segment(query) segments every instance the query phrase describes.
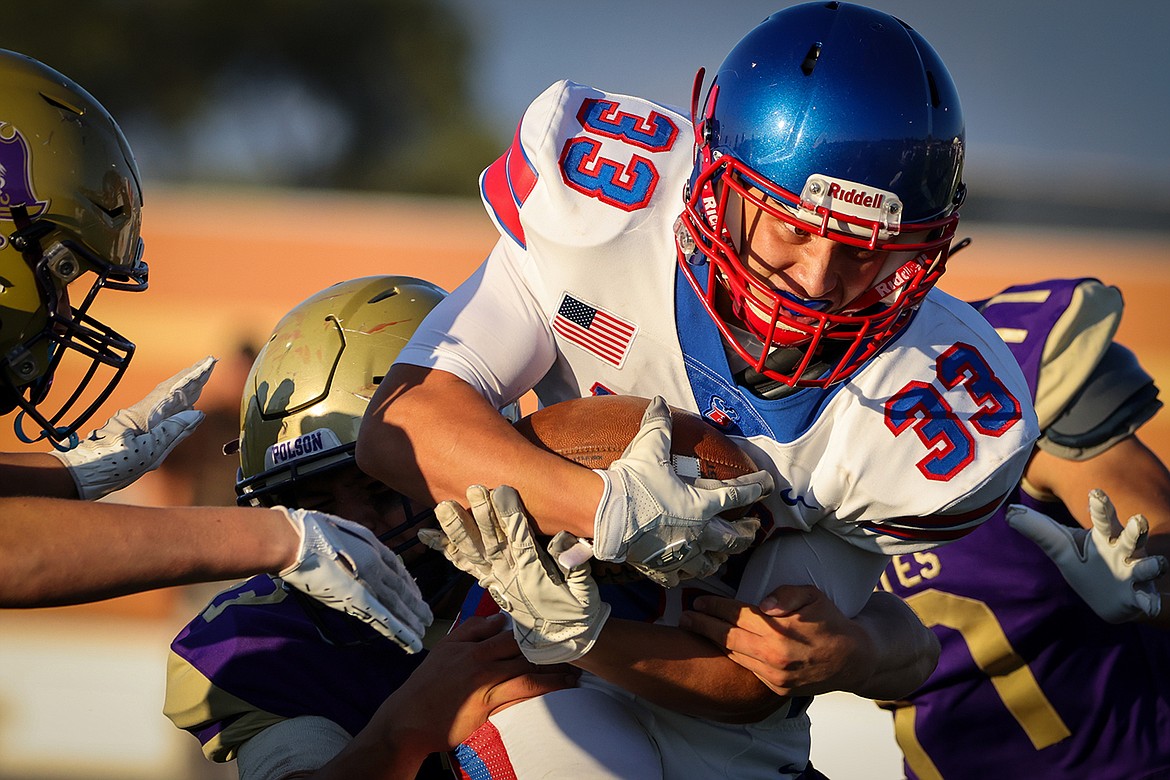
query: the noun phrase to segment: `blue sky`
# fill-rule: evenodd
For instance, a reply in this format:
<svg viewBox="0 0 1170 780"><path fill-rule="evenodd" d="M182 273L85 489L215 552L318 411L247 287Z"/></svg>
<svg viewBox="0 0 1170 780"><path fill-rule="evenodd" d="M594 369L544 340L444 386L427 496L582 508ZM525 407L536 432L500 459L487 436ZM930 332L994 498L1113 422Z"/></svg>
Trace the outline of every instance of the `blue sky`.
<svg viewBox="0 0 1170 780"><path fill-rule="evenodd" d="M900 17L927 37L946 61L959 88L968 130L968 173L994 176L1040 192L1049 187L1106 186L1112 191L1144 188L1147 197L1170 203L1170 3L1153 0L1067 0L1061 3L1048 0L890 0L872 5ZM480 108L502 132L510 132L528 100L561 77L682 106L699 65L713 71L740 36L770 13L792 3L751 0L640 2L633 0L590 0L586 3L564 3L553 0L443 0L462 11L476 37L476 85Z"/></svg>

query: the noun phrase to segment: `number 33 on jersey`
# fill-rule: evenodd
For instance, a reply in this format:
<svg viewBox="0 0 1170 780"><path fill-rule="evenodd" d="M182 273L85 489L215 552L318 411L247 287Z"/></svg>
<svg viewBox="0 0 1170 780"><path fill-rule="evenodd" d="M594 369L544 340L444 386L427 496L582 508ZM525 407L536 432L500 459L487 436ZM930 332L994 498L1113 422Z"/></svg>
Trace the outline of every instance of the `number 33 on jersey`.
<svg viewBox="0 0 1170 780"><path fill-rule="evenodd" d="M861 547L886 553L912 553L964 535L990 515L1018 480L1038 431L1027 388L1014 358L992 328L968 305L933 289L899 337L845 382L828 388L809 388L779 399L763 400L738 385L720 334L677 266L673 228L692 167L693 126L682 114L651 102L559 81L530 105L507 152L485 171L480 181L484 202L503 236L465 296L457 290L449 308L459 317L437 318L434 339L416 335L421 361L464 377L494 402L535 385L543 405L600 392L665 397L671 405L695 411L740 440L761 466L771 470L781 486L767 501L776 526L806 530L818 525ZM501 352L479 336L486 331L499 343L534 345L525 356ZM491 376L469 372L469 366L491 366Z"/></svg>

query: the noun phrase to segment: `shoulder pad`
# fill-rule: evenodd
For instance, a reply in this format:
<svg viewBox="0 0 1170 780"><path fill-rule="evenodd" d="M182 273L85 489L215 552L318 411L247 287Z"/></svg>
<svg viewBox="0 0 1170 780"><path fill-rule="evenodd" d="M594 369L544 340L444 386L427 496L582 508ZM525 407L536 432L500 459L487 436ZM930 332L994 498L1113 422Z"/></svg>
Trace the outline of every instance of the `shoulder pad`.
<svg viewBox="0 0 1170 780"><path fill-rule="evenodd" d="M1162 402L1158 398L1158 389L1151 376L1145 371L1132 351L1117 343L1111 343L1090 376L1071 399L1060 414L1044 431L1037 446L1052 454L1069 460L1085 460L1109 448L1119 440L1132 434L1161 408Z"/></svg>
<svg viewBox="0 0 1170 780"><path fill-rule="evenodd" d="M563 79L550 86L526 108L509 148L480 175L480 195L488 212L500 233L522 249L528 249L533 231L558 236L557 240L583 232L623 233L628 219L616 218L636 212L649 205L663 178L689 175L692 161L684 140L690 137L690 124L684 115L669 107L637 97L607 92ZM526 204L530 205L523 220L520 215ZM533 204L538 204L537 215L531 214ZM605 217L597 220L598 208Z"/></svg>
<svg viewBox="0 0 1170 780"><path fill-rule="evenodd" d="M1059 415L1089 377L1111 343L1121 318L1123 303L1120 291L1095 279L1059 280L1009 288L977 306L1008 344L1034 387L1033 400L1041 430L1046 429Z"/></svg>

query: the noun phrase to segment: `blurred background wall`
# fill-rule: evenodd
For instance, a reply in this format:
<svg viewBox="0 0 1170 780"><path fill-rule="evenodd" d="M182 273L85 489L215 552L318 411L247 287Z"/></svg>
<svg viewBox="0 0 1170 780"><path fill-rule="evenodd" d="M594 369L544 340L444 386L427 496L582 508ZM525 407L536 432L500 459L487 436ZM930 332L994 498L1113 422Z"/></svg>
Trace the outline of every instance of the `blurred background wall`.
<svg viewBox="0 0 1170 780"><path fill-rule="evenodd" d="M157 503L230 502L235 463L219 450L236 433L240 388L253 352L283 312L329 283L372 273L411 273L452 289L484 258L496 235L476 199L476 174L503 150L527 101L561 77L683 105L698 66L713 70L742 33L784 3L629 2L596 0L586 6L524 0L352 0L343 4L306 0L92 1L28 6L0 27L0 46L36 56L83 84L117 116L137 154L145 181L144 233L152 277L146 294L102 293L96 314L139 344L132 368L95 423L207 353L221 358L201 404L210 419L165 467L112 500ZM1059 276L1094 275L1121 288L1128 306L1118 339L1135 349L1163 388L1170 387L1170 348L1165 337L1170 277L1170 99L1162 85L1170 74L1170 57L1161 38L1170 26L1170 6L1152 0L1103 6L1089 0L1032 3L890 0L874 4L912 23L941 52L961 90L968 127L970 196L960 231L975 243L955 257L941 286L962 298L984 297L1009 284ZM160 714L166 644L216 588L211 586L161 591L79 608L0 612L0 779L234 777L234 769L212 768ZM900 777L885 715L866 703L835 698L814 719L814 758L832 777ZM1143 428L1143 436L1164 459L1170 459L1170 417L1164 413ZM23 448L4 420L0 447Z"/></svg>

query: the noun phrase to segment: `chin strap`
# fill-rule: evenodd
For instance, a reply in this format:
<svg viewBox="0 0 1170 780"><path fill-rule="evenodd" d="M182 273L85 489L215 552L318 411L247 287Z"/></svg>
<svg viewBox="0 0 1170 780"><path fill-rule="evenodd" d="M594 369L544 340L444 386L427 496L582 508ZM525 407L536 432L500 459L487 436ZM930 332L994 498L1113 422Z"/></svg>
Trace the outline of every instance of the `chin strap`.
<svg viewBox="0 0 1170 780"><path fill-rule="evenodd" d="M80 440L78 434L63 427L53 428L56 437L50 436L49 429L44 429L35 437L29 436L24 430L23 422L27 415L26 411L22 411L15 417L13 425L15 434L22 443L33 444L45 439L57 452L68 452L78 446ZM64 442L57 440L64 438Z"/></svg>
<svg viewBox="0 0 1170 780"><path fill-rule="evenodd" d="M785 397L802 388L767 377L749 366L733 375L736 383L758 397L768 400L773 400ZM776 347L765 360L765 368L779 373L786 374L803 359L804 353L796 347ZM817 361L810 364L801 376L802 379L816 379L824 375L830 368L830 363L823 361Z"/></svg>

